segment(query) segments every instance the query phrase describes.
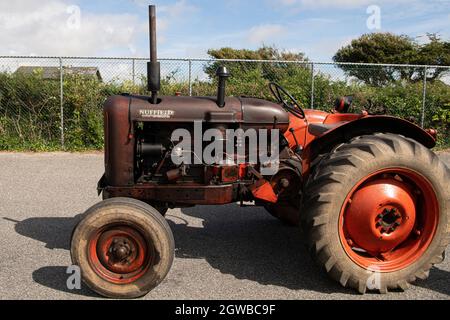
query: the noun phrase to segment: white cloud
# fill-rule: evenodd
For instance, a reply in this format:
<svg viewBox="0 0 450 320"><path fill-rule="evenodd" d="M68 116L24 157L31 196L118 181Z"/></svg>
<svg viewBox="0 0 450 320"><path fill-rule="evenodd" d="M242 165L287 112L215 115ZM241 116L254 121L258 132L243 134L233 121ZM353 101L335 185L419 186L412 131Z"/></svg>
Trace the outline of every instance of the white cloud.
<svg viewBox="0 0 450 320"><path fill-rule="evenodd" d="M320 8L331 8L329 7L347 9L352 8L365 7L372 4L390 3L388 4L403 3L409 2L412 0L376 0L378 1L370 0L267 0L270 2L279 5L301 7L309 9Z"/></svg>
<svg viewBox="0 0 450 320"><path fill-rule="evenodd" d="M334 6L343 7L343 6L347 7L351 7L365 5L371 0L276 0L273 2L286 6L294 6L313 7Z"/></svg>
<svg viewBox="0 0 450 320"><path fill-rule="evenodd" d="M159 31L166 31L171 26L178 23L185 21L192 16L192 14L196 13L199 9L198 7L191 4L186 0L179 0L171 4L157 5L157 12L158 20L157 18L158 27ZM149 4L149 0L132 0L132 2L141 7L147 8Z"/></svg>
<svg viewBox="0 0 450 320"><path fill-rule="evenodd" d="M135 38L142 31L142 26L136 16L128 14L94 14L81 10L81 20L78 28L73 28L68 22L72 14L67 9L74 4L66 0L45 0L41 1L27 0L19 0L15 1L0 1L0 41L2 45L1 54L31 55L98 55L117 50L123 54L131 54L134 47L133 42Z"/></svg>
<svg viewBox="0 0 450 320"><path fill-rule="evenodd" d="M251 43L255 44L259 44L262 42L269 40L273 40L274 38L279 37L285 32L285 27L282 26L277 24L264 24L266 25L261 25L253 27L249 30L247 38Z"/></svg>
<svg viewBox="0 0 450 320"><path fill-rule="evenodd" d="M167 15L171 18L180 18L185 17L185 16L197 11L198 9L197 7L191 4L190 4L185 0L180 0L171 5L163 5L158 7L158 11Z"/></svg>

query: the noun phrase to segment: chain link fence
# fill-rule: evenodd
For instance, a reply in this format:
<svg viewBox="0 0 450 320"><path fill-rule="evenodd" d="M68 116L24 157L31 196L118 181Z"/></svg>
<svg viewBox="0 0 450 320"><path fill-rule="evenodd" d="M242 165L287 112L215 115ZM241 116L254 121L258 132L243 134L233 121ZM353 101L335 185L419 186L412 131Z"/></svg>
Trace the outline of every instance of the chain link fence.
<svg viewBox="0 0 450 320"><path fill-rule="evenodd" d="M423 127L436 127L444 133L439 144L449 145L450 101L450 67L405 65L355 64L318 63L290 61L219 60L197 59L161 59L162 95L212 96L216 94L215 71L219 65L227 65L232 75L227 88L227 94L234 96L251 96L273 100L267 87L270 82L278 82L292 93L305 108L331 110L337 97L350 95L354 96L354 112L366 110L373 114L388 114L405 118ZM146 94L146 59L129 58L25 57L2 56L0 60L0 150L66 150L100 149L103 145L103 132L102 105L108 96L125 92L140 94Z"/></svg>

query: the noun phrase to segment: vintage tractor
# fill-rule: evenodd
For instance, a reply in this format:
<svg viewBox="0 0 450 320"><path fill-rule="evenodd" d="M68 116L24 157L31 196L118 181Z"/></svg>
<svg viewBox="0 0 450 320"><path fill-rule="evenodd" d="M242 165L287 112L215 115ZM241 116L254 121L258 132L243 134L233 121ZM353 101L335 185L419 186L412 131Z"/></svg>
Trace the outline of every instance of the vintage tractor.
<svg viewBox="0 0 450 320"><path fill-rule="evenodd" d="M272 215L289 224L301 226L310 252L321 267L342 286L357 289L361 294L371 289L383 293L393 289L404 290L417 279L426 279L432 266L443 261L450 238L450 171L430 149L436 145L436 131L425 131L411 122L392 117L348 113L349 99L339 99L332 113L303 109L293 96L277 83L269 86L278 103L243 97L226 97L225 92L228 73L224 67L218 69L218 97L157 96L160 89L160 66L157 62L155 8L150 6L151 60L148 64L148 86L151 96L122 95L110 97L104 107L105 149L105 174L97 187L105 200L87 211L73 233L71 241L72 262L81 268L84 281L90 288L103 296L117 298L133 298L145 295L163 281L170 269L174 258L174 238L164 216L168 208L252 202L267 209ZM214 141L216 147L227 146L227 152L210 152L215 161L205 161L202 156L209 147L206 141ZM250 143L253 131L258 141L256 147ZM260 154L268 154L267 159L261 160ZM205 140L208 131L215 133ZM231 131L240 133L230 137Z"/></svg>

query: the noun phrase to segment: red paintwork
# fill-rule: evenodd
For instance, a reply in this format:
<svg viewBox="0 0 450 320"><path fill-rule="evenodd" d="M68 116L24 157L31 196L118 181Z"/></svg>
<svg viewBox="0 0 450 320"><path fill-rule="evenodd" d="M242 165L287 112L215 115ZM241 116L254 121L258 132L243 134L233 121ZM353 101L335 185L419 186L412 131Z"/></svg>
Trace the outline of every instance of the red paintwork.
<svg viewBox="0 0 450 320"><path fill-rule="evenodd" d="M391 168L376 172L362 179L348 194L341 210L339 224L339 231L341 243L347 254L354 262L364 268L384 272L394 272L405 268L418 260L429 247L435 235L439 220L439 204L432 185L427 179L415 171L404 168ZM381 220L376 216L385 210L394 208L402 216L395 221L401 222L398 229L389 234L383 233L375 225ZM354 248L359 248L368 252L369 254L354 250Z"/></svg>
<svg viewBox="0 0 450 320"><path fill-rule="evenodd" d="M288 141L291 148L293 149L296 147L296 143L292 133L290 132L293 128L295 131L295 135L299 144L305 149L314 140L318 138L312 134L308 132L308 124L330 124L343 125L348 122L360 119L365 117L367 115L361 114L338 114L340 113L331 114L323 111L313 110L305 110L306 119L300 119L295 116L290 114L290 123L289 130L285 134L285 136Z"/></svg>
<svg viewBox="0 0 450 320"><path fill-rule="evenodd" d="M239 167L239 178L240 180L244 180L247 174L247 172L248 164L240 164Z"/></svg>
<svg viewBox="0 0 450 320"><path fill-rule="evenodd" d="M250 189L253 195L256 199L258 199L271 203L276 203L278 202L278 198L269 182L265 181L264 183L259 186L257 186L254 188L250 187Z"/></svg>
<svg viewBox="0 0 450 320"><path fill-rule="evenodd" d="M103 279L112 283L119 284L126 284L133 283L144 275L148 270L152 260L151 258L152 254L147 242L140 232L131 227L123 225L124 226L112 226L96 233L94 237L89 240L88 251L90 264L95 272ZM133 251L130 255L128 262L119 262L114 259L111 252L114 245L114 240L121 240L126 239L129 243Z"/></svg>
<svg viewBox="0 0 450 320"><path fill-rule="evenodd" d="M286 131L285 136L291 149L296 149L296 139L306 152L303 156L303 173L308 172L309 170L311 160L308 154L308 146L319 137L310 133L308 129L308 125L313 124L326 124L328 125L335 124L336 128L349 122L367 117L367 113L359 114L351 114L329 113L317 110L305 110L306 119L301 119L291 114L290 115L290 125L288 130ZM295 132L292 133L292 128Z"/></svg>
<svg viewBox="0 0 450 320"><path fill-rule="evenodd" d="M429 134L435 139L437 140L438 132L437 130L433 129L426 129L425 131Z"/></svg>
<svg viewBox="0 0 450 320"><path fill-rule="evenodd" d="M346 226L348 235L355 245L375 254L384 253L391 251L407 239L413 230L416 220L415 198L408 185L402 182L390 178L388 179L378 179L361 187L353 194L346 210ZM381 216L382 214L390 220L386 222Z"/></svg>

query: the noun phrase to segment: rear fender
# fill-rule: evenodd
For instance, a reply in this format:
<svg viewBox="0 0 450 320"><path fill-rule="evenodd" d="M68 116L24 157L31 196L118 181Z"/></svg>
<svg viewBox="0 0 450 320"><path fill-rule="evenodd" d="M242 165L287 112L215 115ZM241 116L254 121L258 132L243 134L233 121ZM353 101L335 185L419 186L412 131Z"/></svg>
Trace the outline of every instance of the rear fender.
<svg viewBox="0 0 450 320"><path fill-rule="evenodd" d="M415 140L430 149L436 147L436 141L434 137L418 126L408 121L399 118L387 116L369 116L357 120L345 123L342 125L328 131L310 143L305 150L308 158L307 162L310 162L321 154L329 152L332 148L338 144L346 142L358 136L376 133L390 133L402 135Z"/></svg>

